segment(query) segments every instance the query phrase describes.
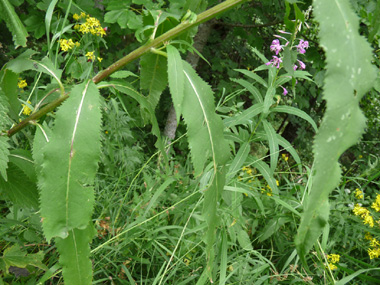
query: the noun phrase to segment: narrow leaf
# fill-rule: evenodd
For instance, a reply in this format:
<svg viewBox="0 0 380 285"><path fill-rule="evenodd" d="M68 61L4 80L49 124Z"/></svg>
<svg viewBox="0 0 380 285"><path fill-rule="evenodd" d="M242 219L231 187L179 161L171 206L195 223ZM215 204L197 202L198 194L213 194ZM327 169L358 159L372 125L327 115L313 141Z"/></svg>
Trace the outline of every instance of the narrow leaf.
<svg viewBox="0 0 380 285"><path fill-rule="evenodd" d="M262 103L263 101L262 95L261 94L259 90L252 84L245 80L241 79L230 79L233 81L241 85L247 89L254 97L258 103Z"/></svg>
<svg viewBox="0 0 380 285"><path fill-rule="evenodd" d="M264 127L264 130L267 136L269 145L270 153L270 160L271 170L273 171L276 169L278 160L279 152L279 144L277 140L277 136L276 132L272 126L268 121L264 119L262 122Z"/></svg>
<svg viewBox="0 0 380 285"><path fill-rule="evenodd" d="M94 196L92 184L94 180L100 155L100 130L101 118L99 92L92 81L88 81L74 87L69 98L57 111L55 123L50 140L43 149L44 157L40 182L41 190L41 215L43 219L43 228L47 240L56 237L66 238L71 230L75 228L84 229L91 219L94 200Z"/></svg>
<svg viewBox="0 0 380 285"><path fill-rule="evenodd" d="M174 107L176 112L177 124L178 124L182 111L182 104L184 93L184 76L181 56L177 49L173 46L169 45L167 46L168 62L168 75L169 87L173 102Z"/></svg>
<svg viewBox="0 0 380 285"><path fill-rule="evenodd" d="M265 87L268 87L268 83L258 75L255 73L251 71L243 69L236 69L234 70L240 72L254 80L259 83Z"/></svg>
<svg viewBox="0 0 380 285"><path fill-rule="evenodd" d="M315 16L320 25L320 34L321 44L324 48L326 53L327 70L325 78L324 97L326 101L326 112L314 142L315 166L315 173L313 177L313 184L306 202L305 208L295 241L298 253L305 262L305 256L315 243L327 223L329 206L328 201L329 194L339 183L341 176L341 172L338 160L341 154L349 147L358 142L365 126L365 119L359 107L359 101L369 89L373 86L376 75L376 71L371 64L372 55L370 46L363 37L359 36L359 21L348 0L314 0Z"/></svg>
<svg viewBox="0 0 380 285"><path fill-rule="evenodd" d="M254 157L252 157L248 159L248 160L253 167L257 168L258 171L262 174L264 178L267 182L273 193L277 195L279 194L279 191L277 187L276 181L273 176L273 172L267 164L261 160L258 159Z"/></svg>
<svg viewBox="0 0 380 285"><path fill-rule="evenodd" d="M317 132L318 129L316 124L314 121L308 114L301 110L300 109L289 106L276 106L275 108L271 109L271 112L280 112L294 115L299 117L305 120L310 123L315 131Z"/></svg>
<svg viewBox="0 0 380 285"><path fill-rule="evenodd" d="M248 124L252 122L252 119L263 111L263 105L262 103L258 103L254 105L245 110L241 113L233 117L229 117L227 118L223 121L225 126L229 128L230 128L236 125L244 124Z"/></svg>
<svg viewBox="0 0 380 285"><path fill-rule="evenodd" d="M25 47L26 45L28 34L25 27L22 23L15 11L13 6L12 6L8 0L0 0L0 3L1 17L4 21L13 36L13 40L16 47L20 46Z"/></svg>

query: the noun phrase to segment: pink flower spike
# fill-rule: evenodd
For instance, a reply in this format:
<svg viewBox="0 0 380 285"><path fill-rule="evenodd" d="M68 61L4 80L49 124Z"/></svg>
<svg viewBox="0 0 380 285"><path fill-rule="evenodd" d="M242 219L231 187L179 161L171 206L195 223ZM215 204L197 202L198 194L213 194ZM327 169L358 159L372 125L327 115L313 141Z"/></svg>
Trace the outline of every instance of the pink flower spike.
<svg viewBox="0 0 380 285"><path fill-rule="evenodd" d="M281 51L282 47L280 44L280 41L277 39L276 39L272 41L272 45L270 46L270 50L272 51L276 51L275 52L277 56L280 51Z"/></svg>
<svg viewBox="0 0 380 285"><path fill-rule="evenodd" d="M302 54L303 54L307 51L306 50L309 46L309 45L308 41L305 41L301 39L299 43L296 47L297 47L297 51Z"/></svg>
<svg viewBox="0 0 380 285"><path fill-rule="evenodd" d="M301 62L303 61L297 60L299 64L301 70L304 70L306 67L305 63Z"/></svg>
<svg viewBox="0 0 380 285"><path fill-rule="evenodd" d="M280 85L280 86L283 90L283 94L285 97L288 93L287 89Z"/></svg>
<svg viewBox="0 0 380 285"><path fill-rule="evenodd" d="M277 67L275 68L280 68L280 63L282 63L282 59L276 56L273 56L273 59L271 60L267 63L265 64L267 65L271 65Z"/></svg>

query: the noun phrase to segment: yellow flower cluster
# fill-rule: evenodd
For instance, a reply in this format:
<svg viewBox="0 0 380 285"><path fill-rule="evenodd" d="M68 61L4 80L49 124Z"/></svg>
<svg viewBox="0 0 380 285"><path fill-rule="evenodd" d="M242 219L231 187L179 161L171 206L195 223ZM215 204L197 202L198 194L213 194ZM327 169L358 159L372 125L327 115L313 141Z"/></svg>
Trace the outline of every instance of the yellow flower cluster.
<svg viewBox="0 0 380 285"><path fill-rule="evenodd" d="M28 116L28 114L29 116L32 110L26 105L26 104L22 104L23 108L23 114ZM26 102L29 104L31 104L31 102L29 101Z"/></svg>
<svg viewBox="0 0 380 285"><path fill-rule="evenodd" d="M95 61L95 58L94 51L90 52L87 52L85 55L89 61ZM103 58L99 57L96 57L99 62L100 62L104 59Z"/></svg>
<svg viewBox="0 0 380 285"><path fill-rule="evenodd" d="M358 199L363 199L364 197L364 196L363 192L359 189L357 188L355 191L355 197Z"/></svg>
<svg viewBox="0 0 380 285"><path fill-rule="evenodd" d="M357 204L356 204L353 210L353 211L356 216L360 216L363 220L364 224L368 224L371 228L372 227L374 226L374 222L373 218L370 213L369 210L364 207L362 207Z"/></svg>
<svg viewBox="0 0 380 285"><path fill-rule="evenodd" d="M26 80L21 80L23 79L19 78L18 87L21 89L25 88L26 86L27 88L27 84Z"/></svg>
<svg viewBox="0 0 380 285"><path fill-rule="evenodd" d="M91 34L103 37L106 33L104 29L96 18L92 17L91 17L83 12L82 11L80 15L76 14L73 15L73 17L77 22L81 19L85 19L85 22L80 24L76 24L74 27L75 30L77 30L83 34L91 33Z"/></svg>
<svg viewBox="0 0 380 285"><path fill-rule="evenodd" d="M286 162L288 161L289 157L289 155L287 154L282 153L284 154L281 155L283 160Z"/></svg>
<svg viewBox="0 0 380 285"><path fill-rule="evenodd" d="M380 255L380 243L377 239L372 237L370 233L366 233L365 238L366 239L370 241L370 247L368 250L368 252L370 259L378 258Z"/></svg>
<svg viewBox="0 0 380 285"><path fill-rule="evenodd" d="M60 42L59 40L61 50L66 52L74 48L75 47L79 47L80 45L80 43L78 42L73 42L73 40L71 39L68 40L64 39L60 39Z"/></svg>
<svg viewBox="0 0 380 285"><path fill-rule="evenodd" d="M376 212L380 212L380 194L377 194L377 196L375 202L373 202L371 208L375 209Z"/></svg>
<svg viewBox="0 0 380 285"><path fill-rule="evenodd" d="M329 266L330 270L334 270L337 269L337 266L334 264L338 263L340 259L340 255L336 254L329 254L331 255L327 255L328 265Z"/></svg>

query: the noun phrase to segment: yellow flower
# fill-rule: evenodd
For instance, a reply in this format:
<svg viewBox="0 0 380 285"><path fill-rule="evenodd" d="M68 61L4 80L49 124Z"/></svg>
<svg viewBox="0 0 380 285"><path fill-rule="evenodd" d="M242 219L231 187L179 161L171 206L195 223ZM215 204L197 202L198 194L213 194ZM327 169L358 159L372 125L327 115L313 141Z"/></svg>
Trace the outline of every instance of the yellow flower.
<svg viewBox="0 0 380 285"><path fill-rule="evenodd" d="M75 13L73 16L73 19L77 21L80 19L80 15L79 15Z"/></svg>
<svg viewBox="0 0 380 285"><path fill-rule="evenodd" d="M332 270L336 270L337 268L337 266L331 263L328 263L328 265L331 271Z"/></svg>
<svg viewBox="0 0 380 285"><path fill-rule="evenodd" d="M338 263L340 259L340 255L338 254L331 254L327 256L328 261L332 263Z"/></svg>
<svg viewBox="0 0 380 285"><path fill-rule="evenodd" d="M23 108L23 114L28 116L28 114L29 116L32 110L26 105L26 104L22 104ZM29 104L31 104L31 102L29 101L26 102Z"/></svg>
<svg viewBox="0 0 380 285"><path fill-rule="evenodd" d="M282 155L282 159L285 161L288 161L289 157L288 155L283 153Z"/></svg>
<svg viewBox="0 0 380 285"><path fill-rule="evenodd" d="M363 220L364 224L368 224L370 227L374 227L374 222L373 217L369 214L365 216Z"/></svg>
<svg viewBox="0 0 380 285"><path fill-rule="evenodd" d="M18 83L18 87L21 89L25 88L27 85L27 84L26 80L21 80L21 78L20 78Z"/></svg>
<svg viewBox="0 0 380 285"><path fill-rule="evenodd" d="M276 180L276 185L279 186L279 182L280 181Z"/></svg>
<svg viewBox="0 0 380 285"><path fill-rule="evenodd" d="M94 61L95 59L94 51L90 52L88 52L84 55L86 56L88 60L90 60Z"/></svg>
<svg viewBox="0 0 380 285"><path fill-rule="evenodd" d="M359 189L357 188L355 191L355 197L358 199L363 199L364 197L363 192Z"/></svg>
<svg viewBox="0 0 380 285"><path fill-rule="evenodd" d="M77 42L74 43L72 39L67 40L65 39L60 39L59 43L60 43L61 50L67 52L69 50L73 49L75 47L79 47L81 43Z"/></svg>
<svg viewBox="0 0 380 285"><path fill-rule="evenodd" d="M107 34L106 33L105 31L98 20L96 18L92 17L90 17L87 15L86 21L79 26L79 31L84 34L86 33L90 33L94 35L97 35L102 37ZM81 16L82 18L82 13Z"/></svg>
<svg viewBox="0 0 380 285"><path fill-rule="evenodd" d="M364 157L361 155L358 156L359 160L360 159Z"/></svg>
<svg viewBox="0 0 380 285"><path fill-rule="evenodd" d="M100 63L103 59L104 58L98 57L97 58Z"/></svg>
<svg viewBox="0 0 380 285"><path fill-rule="evenodd" d="M370 233L368 231L365 235L365 239L368 240L372 240L372 237Z"/></svg>
<svg viewBox="0 0 380 285"><path fill-rule="evenodd" d="M368 252L370 259L378 258L380 255L380 248L373 248L375 249L370 248L369 250L368 248Z"/></svg>

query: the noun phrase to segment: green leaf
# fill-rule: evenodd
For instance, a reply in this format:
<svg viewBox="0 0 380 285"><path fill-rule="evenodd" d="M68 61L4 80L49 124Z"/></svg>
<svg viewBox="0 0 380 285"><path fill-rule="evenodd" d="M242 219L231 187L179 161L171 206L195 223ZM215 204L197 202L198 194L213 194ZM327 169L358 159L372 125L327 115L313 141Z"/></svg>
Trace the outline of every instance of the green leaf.
<svg viewBox="0 0 380 285"><path fill-rule="evenodd" d="M19 245L14 245L5 249L3 255L0 259L4 262L6 272L8 272L10 266L14 266L20 268L25 268L30 265L33 266L46 270L48 269L42 262L44 255L42 251L38 252L39 253L28 254L28 253L21 250Z"/></svg>
<svg viewBox="0 0 380 285"><path fill-rule="evenodd" d="M258 75L255 73L254 72L243 69L236 69L234 70L242 73L247 76L251 78L265 87L268 87L268 83Z"/></svg>
<svg viewBox="0 0 380 285"><path fill-rule="evenodd" d="M314 121L308 114L301 110L297 108L289 106L276 106L269 111L274 112L279 112L291 114L299 117L305 120L310 123L315 131L317 132L318 129L316 124Z"/></svg>
<svg viewBox="0 0 380 285"><path fill-rule="evenodd" d="M150 102L153 109L154 110L159 101L161 93L166 87L168 81L167 66L167 62L166 58L160 55L152 53L150 53L141 57L140 64L140 70L141 68L140 77L140 85L141 89L148 91L148 101Z"/></svg>
<svg viewBox="0 0 380 285"><path fill-rule="evenodd" d="M8 167L7 172L8 180L6 181L0 176L0 192L4 193L12 202L18 205L28 208L33 207L34 209L38 209L38 193L36 185L25 173L25 172L18 167L12 163L8 163Z"/></svg>
<svg viewBox="0 0 380 285"><path fill-rule="evenodd" d="M277 140L278 142L283 148L285 150L291 154L297 164L299 169L299 173L302 173L302 166L300 158L298 154L292 145L284 138L281 135L277 134Z"/></svg>
<svg viewBox="0 0 380 285"><path fill-rule="evenodd" d="M240 245L244 250L249 251L253 251L253 247L251 243L251 241L246 231L247 230L242 229L241 228L237 234L237 238Z"/></svg>
<svg viewBox="0 0 380 285"><path fill-rule="evenodd" d="M181 117L182 112L182 104L184 93L184 75L181 56L177 49L171 45L167 45L168 63L168 75L169 87L173 102L173 105L175 109L176 113L177 125Z"/></svg>
<svg viewBox="0 0 380 285"><path fill-rule="evenodd" d="M279 152L279 144L277 140L277 136L276 132L272 126L268 121L264 119L262 122L264 127L264 130L267 136L269 145L270 153L270 162L271 170L273 171L276 169L278 160Z"/></svg>
<svg viewBox="0 0 380 285"><path fill-rule="evenodd" d="M270 86L267 90L264 101L263 109L262 114L265 118L269 111L269 109L273 104L273 98L276 92L276 89L272 86Z"/></svg>
<svg viewBox="0 0 380 285"><path fill-rule="evenodd" d="M234 158L231 164L227 173L227 183L228 183L230 179L236 175L241 169L247 158L250 150L250 143L246 142L242 144L238 152Z"/></svg>
<svg viewBox="0 0 380 285"><path fill-rule="evenodd" d="M58 238L56 240L57 248L60 254L59 263L62 265L65 284L92 284L92 263L90 257L90 243L95 234L95 230L92 224L84 229L74 229L69 231L68 237L64 239Z"/></svg>
<svg viewBox="0 0 380 285"><path fill-rule="evenodd" d="M0 16L4 21L13 36L13 40L16 47L20 46L25 47L26 45L28 34L25 27L22 23L15 11L13 6L10 4L8 0L0 0L0 4L1 16Z"/></svg>
<svg viewBox="0 0 380 285"><path fill-rule="evenodd" d="M247 81L242 79L231 79L232 81L237 83L241 85L247 89L254 97L258 103L262 103L263 101L263 100L262 96L260 92L257 88Z"/></svg>
<svg viewBox="0 0 380 285"><path fill-rule="evenodd" d="M213 161L215 170L216 165L224 165L227 161L229 157L229 147L223 136L223 124L220 118L215 112L215 108L212 90L210 86L199 77L193 69L187 62L183 61L185 80L184 96L182 110L183 108L183 115L188 131L188 139L196 176L202 173L204 165L210 156Z"/></svg>
<svg viewBox="0 0 380 285"><path fill-rule="evenodd" d="M322 122L314 141L315 169L313 176L313 184L306 202L305 208L295 241L298 253L305 263L305 256L315 243L327 223L328 215L328 196L333 189L338 186L341 176L341 172L338 160L341 154L349 147L357 143L364 130L365 124L365 119L359 107L359 101L373 85L376 77L376 71L371 64L372 56L371 48L364 38L359 35L359 21L348 0L314 0L315 16L320 25L320 32L321 46L325 48L327 68L325 79L324 96L326 103L326 111Z"/></svg>
<svg viewBox="0 0 380 285"><path fill-rule="evenodd" d="M41 176L39 182L41 189L41 215L43 219L43 228L47 240L56 237L66 238L71 230L77 228L82 229L86 227L91 219L93 209L94 195L92 186L96 172L100 154L101 117L99 92L93 82L89 80L73 88L69 97L56 112L56 119L50 140L43 149L44 159Z"/></svg>
<svg viewBox="0 0 380 285"><path fill-rule="evenodd" d="M262 242L269 238L271 236L276 232L278 231L280 227L284 225L285 223L289 222L289 218L283 217L279 217L281 218L275 218L270 220L264 228L263 230L263 234L259 236L259 241Z"/></svg>
<svg viewBox="0 0 380 285"><path fill-rule="evenodd" d="M245 110L241 113L233 117L229 117L224 120L224 125L228 128L230 128L236 125L252 123L252 118L256 116L262 112L263 110L263 105L262 103L258 103L254 105Z"/></svg>
<svg viewBox="0 0 380 285"><path fill-rule="evenodd" d="M17 150L12 150L10 151L9 162L13 163L14 164L23 171L32 182L35 183L37 182L35 169L34 168L34 164L32 156L30 151L21 149L15 149Z"/></svg>
<svg viewBox="0 0 380 285"><path fill-rule="evenodd" d="M294 75L294 70L293 68L297 58L297 53L296 51L292 51L290 46L289 45L284 48L284 55L283 64L286 71L292 76Z"/></svg>

